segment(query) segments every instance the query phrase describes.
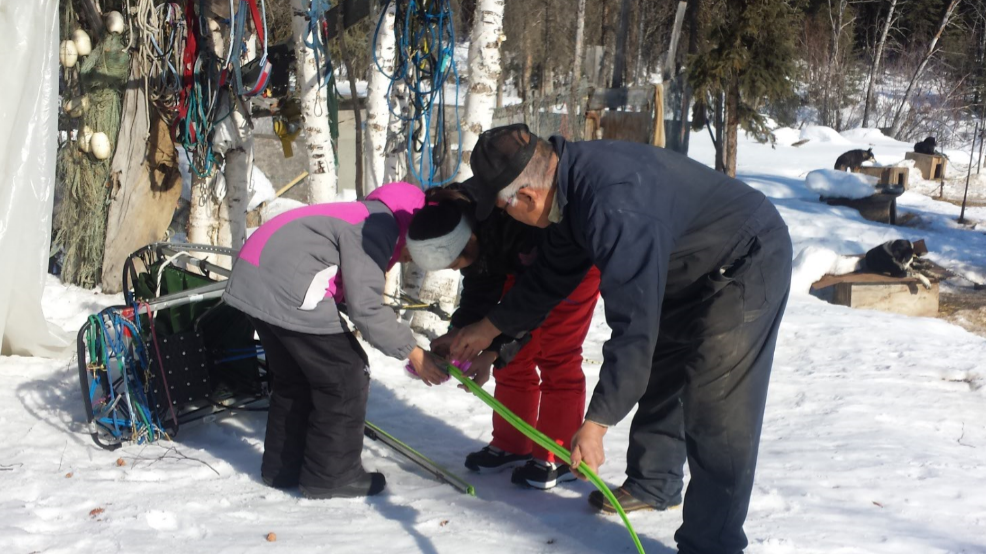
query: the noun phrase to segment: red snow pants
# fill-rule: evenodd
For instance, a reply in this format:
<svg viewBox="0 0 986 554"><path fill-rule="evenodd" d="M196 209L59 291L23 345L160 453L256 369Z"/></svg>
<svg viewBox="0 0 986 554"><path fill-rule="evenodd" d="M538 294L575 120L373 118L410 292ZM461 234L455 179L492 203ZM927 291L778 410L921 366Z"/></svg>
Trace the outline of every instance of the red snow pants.
<svg viewBox="0 0 986 554"><path fill-rule="evenodd" d="M549 437L570 449L571 438L583 422L586 393L585 379L582 367L582 344L587 335L598 296L600 273L594 266L573 293L554 308L540 327L532 332L531 340L525 345L508 365L493 372L495 383L494 397L509 409ZM492 446L514 454L532 454L535 459L554 462L553 455L531 441L494 412ZM514 285L514 279L510 275L504 289L504 293Z"/></svg>

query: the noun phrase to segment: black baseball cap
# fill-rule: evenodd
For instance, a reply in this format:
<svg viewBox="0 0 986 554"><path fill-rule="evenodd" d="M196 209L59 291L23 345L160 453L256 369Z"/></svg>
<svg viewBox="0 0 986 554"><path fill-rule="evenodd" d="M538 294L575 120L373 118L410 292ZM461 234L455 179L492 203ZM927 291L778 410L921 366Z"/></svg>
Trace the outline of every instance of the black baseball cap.
<svg viewBox="0 0 986 554"><path fill-rule="evenodd" d="M489 129L481 134L471 154L470 163L474 176L461 184L462 188L476 203L476 219L482 221L488 217L496 205L498 193L512 183L524 170L534 154L538 137L531 132L526 124L516 124Z"/></svg>

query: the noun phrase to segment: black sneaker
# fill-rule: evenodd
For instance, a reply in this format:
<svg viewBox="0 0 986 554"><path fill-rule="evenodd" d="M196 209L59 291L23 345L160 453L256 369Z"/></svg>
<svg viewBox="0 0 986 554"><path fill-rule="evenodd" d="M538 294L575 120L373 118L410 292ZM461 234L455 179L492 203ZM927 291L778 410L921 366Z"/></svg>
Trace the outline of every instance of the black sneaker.
<svg viewBox="0 0 986 554"><path fill-rule="evenodd" d="M304 497L310 499L355 498L377 495L385 489L386 480L383 474L378 472L365 473L350 483L334 488L324 488L299 485L299 491Z"/></svg>
<svg viewBox="0 0 986 554"><path fill-rule="evenodd" d="M550 489L561 483L572 481L577 478L571 471L567 464L558 464L532 459L523 466L515 468L510 479L513 483L543 490Z"/></svg>
<svg viewBox="0 0 986 554"><path fill-rule="evenodd" d="M529 454L523 455L510 453L493 446L486 446L482 450L468 454L465 461L465 467L472 471L482 473L492 473L501 471L516 464L530 460L533 457Z"/></svg>

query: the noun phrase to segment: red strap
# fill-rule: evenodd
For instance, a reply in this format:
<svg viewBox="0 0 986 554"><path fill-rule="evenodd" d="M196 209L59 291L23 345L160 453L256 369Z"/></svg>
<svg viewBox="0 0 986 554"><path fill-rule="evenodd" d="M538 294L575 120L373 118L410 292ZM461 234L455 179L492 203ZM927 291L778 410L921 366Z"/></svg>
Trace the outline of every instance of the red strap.
<svg viewBox="0 0 986 554"><path fill-rule="evenodd" d="M183 87L179 94L179 121L187 116L189 108L189 98L194 86L194 68L198 55L197 37L199 36L198 19L195 15L194 6L194 0L186 0L185 12L186 26L186 43L183 55L181 72L182 76Z"/></svg>
<svg viewBox="0 0 986 554"><path fill-rule="evenodd" d="M264 22L262 18L258 7L257 0L244 0L249 4L253 23L258 36L258 39L262 44L265 40L264 29Z"/></svg>

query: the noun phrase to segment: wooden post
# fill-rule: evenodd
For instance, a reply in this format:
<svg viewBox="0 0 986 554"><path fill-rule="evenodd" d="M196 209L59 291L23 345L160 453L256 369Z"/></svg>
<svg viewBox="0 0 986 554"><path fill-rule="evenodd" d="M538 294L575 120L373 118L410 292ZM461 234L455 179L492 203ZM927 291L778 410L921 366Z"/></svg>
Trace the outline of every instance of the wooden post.
<svg viewBox="0 0 986 554"><path fill-rule="evenodd" d="M967 197L971 173L972 159L975 152L975 142L979 134L980 122L977 118L970 154L970 161L967 172L967 176L961 209L959 218L957 220L959 224L965 224L964 215L967 201Z"/></svg>

